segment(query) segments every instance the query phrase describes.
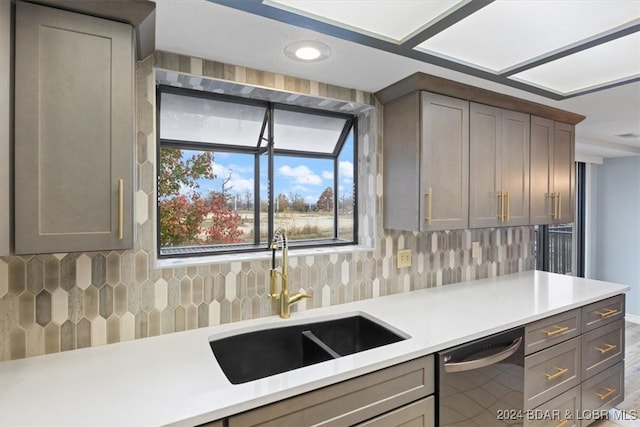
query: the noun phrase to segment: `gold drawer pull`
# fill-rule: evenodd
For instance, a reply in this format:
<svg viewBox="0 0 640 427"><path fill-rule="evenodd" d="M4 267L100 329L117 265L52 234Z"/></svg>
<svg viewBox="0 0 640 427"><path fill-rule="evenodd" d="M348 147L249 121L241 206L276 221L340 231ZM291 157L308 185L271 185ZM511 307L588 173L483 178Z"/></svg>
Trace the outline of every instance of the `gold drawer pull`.
<svg viewBox="0 0 640 427"><path fill-rule="evenodd" d="M560 422L560 423L555 426L557 427L562 427L570 421L565 419Z"/></svg>
<svg viewBox="0 0 640 427"><path fill-rule="evenodd" d="M551 331L544 331L547 336L548 337L552 337L559 334L563 333L569 330L569 327L567 326L562 327L555 325L553 326L557 329L555 329Z"/></svg>
<svg viewBox="0 0 640 427"><path fill-rule="evenodd" d="M545 375L547 378L547 380L552 380L558 377L563 375L568 372L569 372L569 369L567 368L556 368L557 370L558 371L553 374L545 374Z"/></svg>
<svg viewBox="0 0 640 427"><path fill-rule="evenodd" d="M600 311L596 312L602 317L600 318L604 318L617 314L619 311L616 309L607 309L604 311Z"/></svg>
<svg viewBox="0 0 640 427"><path fill-rule="evenodd" d="M118 237L119 240L122 240L124 236L124 180L119 178L118 183L118 215L117 219Z"/></svg>
<svg viewBox="0 0 640 427"><path fill-rule="evenodd" d="M601 394L602 393L595 393L601 400L605 400L609 397L616 392L616 389L612 389L607 387L605 387L606 392Z"/></svg>
<svg viewBox="0 0 640 427"><path fill-rule="evenodd" d="M562 193L558 192L558 214L557 219L561 219L562 217L562 201L561 194Z"/></svg>
<svg viewBox="0 0 640 427"><path fill-rule="evenodd" d="M508 190L506 193L506 220L507 222L510 221L510 193Z"/></svg>
<svg viewBox="0 0 640 427"><path fill-rule="evenodd" d="M428 197L427 212L427 216L425 219L429 225L430 224L432 223L432 189L430 186L429 188L425 194L425 197Z"/></svg>
<svg viewBox="0 0 640 427"><path fill-rule="evenodd" d="M601 354L604 354L608 352L617 348L617 345L611 344L606 344L606 348L602 349L604 348L595 347L595 349L601 352Z"/></svg>

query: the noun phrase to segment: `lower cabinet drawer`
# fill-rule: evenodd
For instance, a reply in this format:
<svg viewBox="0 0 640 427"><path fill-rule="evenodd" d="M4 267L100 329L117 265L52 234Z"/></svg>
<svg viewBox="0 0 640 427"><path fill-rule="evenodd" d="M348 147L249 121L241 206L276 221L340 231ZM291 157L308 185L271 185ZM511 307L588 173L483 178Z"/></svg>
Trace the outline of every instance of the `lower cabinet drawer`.
<svg viewBox="0 0 640 427"><path fill-rule="evenodd" d="M594 376L586 381L582 385L582 407L581 414L583 419L582 424L583 427L587 426L604 411L612 408L617 404L624 400L624 361L621 361L612 367Z"/></svg>
<svg viewBox="0 0 640 427"><path fill-rule="evenodd" d="M525 357L525 376L524 380L525 410L533 409L556 396L580 384L580 346L581 341L578 337Z"/></svg>
<svg viewBox="0 0 640 427"><path fill-rule="evenodd" d="M358 427L435 427L435 398L431 396L395 410L358 425Z"/></svg>
<svg viewBox="0 0 640 427"><path fill-rule="evenodd" d="M575 337L580 334L582 325L581 318L581 309L579 308L537 321L527 325L525 329L525 355L531 354L535 352Z"/></svg>
<svg viewBox="0 0 640 427"><path fill-rule="evenodd" d="M625 295L622 294L617 296L593 303L582 308L583 333L597 328L607 323L624 318L625 310Z"/></svg>
<svg viewBox="0 0 640 427"><path fill-rule="evenodd" d="M434 393L434 356L430 355L352 379L232 416L228 420L228 427L247 427L252 426L271 427L312 425L317 426L352 426L394 410L418 400Z"/></svg>
<svg viewBox="0 0 640 427"><path fill-rule="evenodd" d="M581 395L580 386L577 386L534 409L527 412L524 424L525 427L580 427L580 421L578 418L580 407Z"/></svg>
<svg viewBox="0 0 640 427"><path fill-rule="evenodd" d="M528 411L524 424L525 427L580 427L580 421L577 416L580 410L580 386L571 389L532 410Z"/></svg>
<svg viewBox="0 0 640 427"><path fill-rule="evenodd" d="M583 335L582 362L583 369L582 378L584 380L605 369L615 364L624 358L624 318L612 323L608 324Z"/></svg>

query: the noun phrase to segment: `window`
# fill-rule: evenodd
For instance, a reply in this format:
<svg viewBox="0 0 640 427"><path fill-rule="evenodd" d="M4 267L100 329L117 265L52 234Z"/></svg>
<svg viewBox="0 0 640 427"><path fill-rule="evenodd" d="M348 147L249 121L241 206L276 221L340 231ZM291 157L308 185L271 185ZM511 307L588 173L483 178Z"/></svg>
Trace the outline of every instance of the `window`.
<svg viewBox="0 0 640 427"><path fill-rule="evenodd" d="M584 247L585 191L585 163L576 162L576 193L575 222L564 224L535 225L536 239L536 269L539 270L584 277L585 266L584 261Z"/></svg>
<svg viewBox="0 0 640 427"><path fill-rule="evenodd" d="M160 257L190 256L267 249L276 228L285 227L290 246L309 247L357 243L356 148L356 116L346 114L161 85L158 89L158 127L159 131L158 168L158 251Z"/></svg>

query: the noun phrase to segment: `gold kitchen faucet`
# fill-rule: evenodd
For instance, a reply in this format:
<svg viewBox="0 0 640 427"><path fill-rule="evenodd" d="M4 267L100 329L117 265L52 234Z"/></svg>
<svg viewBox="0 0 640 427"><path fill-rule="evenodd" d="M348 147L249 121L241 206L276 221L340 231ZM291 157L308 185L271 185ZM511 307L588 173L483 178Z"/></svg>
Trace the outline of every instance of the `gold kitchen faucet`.
<svg viewBox="0 0 640 427"><path fill-rule="evenodd" d="M290 306L305 298L312 298L309 295L299 292L289 297L288 282L288 255L286 230L280 226L275 232L271 246L272 254L272 264L270 272L270 285L269 298L274 299L279 299L280 303L280 317L285 319L290 317ZM278 250L280 241L282 244L282 262L281 271L276 270L276 251ZM278 275L280 275L281 281L281 289L279 295L277 292L277 283Z"/></svg>

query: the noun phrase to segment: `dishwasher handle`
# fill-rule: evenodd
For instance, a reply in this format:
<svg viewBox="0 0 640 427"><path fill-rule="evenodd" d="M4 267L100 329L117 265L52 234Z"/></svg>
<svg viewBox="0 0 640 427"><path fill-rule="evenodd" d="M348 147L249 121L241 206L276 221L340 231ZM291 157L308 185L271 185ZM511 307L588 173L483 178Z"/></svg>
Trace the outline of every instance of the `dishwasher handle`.
<svg viewBox="0 0 640 427"><path fill-rule="evenodd" d="M452 373L473 370L489 366L497 363L509 357L515 353L521 345L523 338L520 336L515 339L507 348L503 349L496 353L479 359L471 360L460 362L455 362L445 363L444 366L445 372Z"/></svg>

